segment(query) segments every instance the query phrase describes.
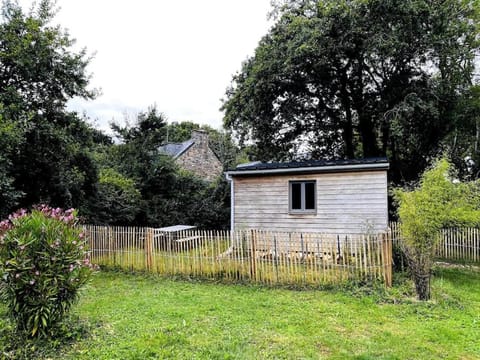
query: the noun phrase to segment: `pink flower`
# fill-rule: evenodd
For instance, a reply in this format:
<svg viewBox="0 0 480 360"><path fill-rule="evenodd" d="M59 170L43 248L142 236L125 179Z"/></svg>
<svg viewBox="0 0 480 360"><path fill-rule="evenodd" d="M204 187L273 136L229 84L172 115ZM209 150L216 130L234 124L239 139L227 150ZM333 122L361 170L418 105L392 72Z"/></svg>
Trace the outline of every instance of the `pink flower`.
<svg viewBox="0 0 480 360"><path fill-rule="evenodd" d="M15 276L16 279L20 278L20 274L18 273L16 273Z"/></svg>
<svg viewBox="0 0 480 360"><path fill-rule="evenodd" d="M26 216L27 212L25 209L20 209L14 213L10 215L9 215L8 219L11 221L21 218L25 216Z"/></svg>
<svg viewBox="0 0 480 360"><path fill-rule="evenodd" d="M72 220L73 222L74 216L72 214L71 215L65 216L61 218L63 222L67 223L67 224L71 222Z"/></svg>
<svg viewBox="0 0 480 360"><path fill-rule="evenodd" d="M38 276L40 275L40 273L37 269L37 271L35 271L35 275Z"/></svg>
<svg viewBox="0 0 480 360"><path fill-rule="evenodd" d="M35 280L33 279L31 280L30 280L29 284L32 285L36 284L35 283Z"/></svg>
<svg viewBox="0 0 480 360"><path fill-rule="evenodd" d="M5 232L11 229L12 228L12 224L9 220L5 220L0 222L0 240L3 240Z"/></svg>
<svg viewBox="0 0 480 360"><path fill-rule="evenodd" d="M12 226L11 222L8 220L4 220L0 222L0 231L4 231L10 229Z"/></svg>

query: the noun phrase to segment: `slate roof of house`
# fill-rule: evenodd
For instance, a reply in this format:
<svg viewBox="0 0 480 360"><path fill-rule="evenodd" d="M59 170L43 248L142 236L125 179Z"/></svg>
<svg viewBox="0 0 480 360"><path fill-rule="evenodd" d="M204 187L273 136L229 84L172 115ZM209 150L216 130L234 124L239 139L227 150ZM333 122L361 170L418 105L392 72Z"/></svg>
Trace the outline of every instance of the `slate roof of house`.
<svg viewBox="0 0 480 360"><path fill-rule="evenodd" d="M191 139L188 140L181 143L170 143L163 145L159 147L159 151L173 157L173 158L177 158L190 148L194 143L195 142Z"/></svg>
<svg viewBox="0 0 480 360"><path fill-rule="evenodd" d="M228 175L249 175L277 173L298 173L321 172L352 171L379 170L387 170L389 167L389 163L386 157L378 157L374 158L354 159L319 160L298 161L284 162L256 162L238 165L236 168L227 172Z"/></svg>

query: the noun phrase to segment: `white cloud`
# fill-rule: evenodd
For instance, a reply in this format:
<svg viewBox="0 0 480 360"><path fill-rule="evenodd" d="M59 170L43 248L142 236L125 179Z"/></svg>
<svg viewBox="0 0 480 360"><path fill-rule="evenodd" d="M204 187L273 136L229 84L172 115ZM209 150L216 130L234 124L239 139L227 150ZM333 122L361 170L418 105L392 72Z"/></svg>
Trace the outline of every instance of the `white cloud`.
<svg viewBox="0 0 480 360"><path fill-rule="evenodd" d="M100 127L105 128L110 120L122 121L124 111L135 112L144 110L154 103L172 121L188 120L221 128L222 114L219 110L222 98L233 74L241 68L241 64L254 50L260 39L268 30L267 14L270 9L270 0L185 0L181 1L167 0L139 0L135 1L91 0L75 1L61 0L57 2L61 8L54 22L68 29L72 37L77 38L77 47L86 47L90 53L96 53L88 69L93 75L91 85L102 89L102 95L95 100L87 102L77 98L69 103L70 108L86 113L93 118L97 118ZM28 8L31 1L20 2Z"/></svg>

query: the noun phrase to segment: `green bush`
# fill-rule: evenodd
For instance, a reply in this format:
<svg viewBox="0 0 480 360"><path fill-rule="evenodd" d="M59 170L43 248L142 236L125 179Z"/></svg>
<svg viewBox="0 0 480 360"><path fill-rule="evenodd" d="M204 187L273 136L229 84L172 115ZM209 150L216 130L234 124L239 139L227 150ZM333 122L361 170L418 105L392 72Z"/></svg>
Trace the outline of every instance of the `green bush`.
<svg viewBox="0 0 480 360"><path fill-rule="evenodd" d="M78 296L78 291L88 280L93 270L88 257L88 253L83 239L84 235L77 226L77 218L74 210L54 209L43 205L36 208L29 213L22 209L0 223L0 298L6 303L8 316L13 320L17 331L32 337L47 337L52 335L51 331L59 324Z"/></svg>
<svg viewBox="0 0 480 360"><path fill-rule="evenodd" d="M400 227L402 235L402 244L415 285L418 299L423 300L429 300L431 295L430 283L436 245L439 239L439 232L443 227L480 226L480 187L479 182L470 182L463 183L455 179L451 163L445 157L435 161L433 166L422 174L418 188L411 190L396 189L394 194L398 205L398 214L400 221Z"/></svg>

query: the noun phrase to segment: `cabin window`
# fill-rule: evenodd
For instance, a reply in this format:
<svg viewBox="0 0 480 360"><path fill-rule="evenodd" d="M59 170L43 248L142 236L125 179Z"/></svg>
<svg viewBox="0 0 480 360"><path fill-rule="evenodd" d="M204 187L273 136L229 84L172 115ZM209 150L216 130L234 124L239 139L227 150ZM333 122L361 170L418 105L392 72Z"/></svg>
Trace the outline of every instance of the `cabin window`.
<svg viewBox="0 0 480 360"><path fill-rule="evenodd" d="M290 213L316 213L316 181L290 181L289 186L289 195Z"/></svg>

